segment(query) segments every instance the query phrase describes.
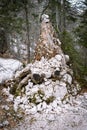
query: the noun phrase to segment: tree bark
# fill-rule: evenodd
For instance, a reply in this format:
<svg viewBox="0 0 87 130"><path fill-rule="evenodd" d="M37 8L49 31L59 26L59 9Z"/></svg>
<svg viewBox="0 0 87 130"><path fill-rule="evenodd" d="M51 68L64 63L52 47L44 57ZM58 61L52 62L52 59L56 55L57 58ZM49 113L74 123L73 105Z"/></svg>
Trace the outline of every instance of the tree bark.
<svg viewBox="0 0 87 130"><path fill-rule="evenodd" d="M25 2L25 6L24 4L25 8L24 6L25 11L25 15L26 23L26 27L27 39L27 53L28 57L27 58L27 62L30 63L30 45L29 32L29 21L28 17L29 9L28 11L28 6ZM27 0L27 4L28 2L28 0Z"/></svg>
<svg viewBox="0 0 87 130"><path fill-rule="evenodd" d="M4 30L0 30L0 53L2 54L6 52L8 48L7 44L7 40L6 31Z"/></svg>
<svg viewBox="0 0 87 130"><path fill-rule="evenodd" d="M60 35L61 29L61 2L60 2L56 4L56 20L57 30Z"/></svg>
<svg viewBox="0 0 87 130"><path fill-rule="evenodd" d="M65 10L66 12L65 8L65 4L66 0L63 0L63 33L65 31L66 27L66 13Z"/></svg>

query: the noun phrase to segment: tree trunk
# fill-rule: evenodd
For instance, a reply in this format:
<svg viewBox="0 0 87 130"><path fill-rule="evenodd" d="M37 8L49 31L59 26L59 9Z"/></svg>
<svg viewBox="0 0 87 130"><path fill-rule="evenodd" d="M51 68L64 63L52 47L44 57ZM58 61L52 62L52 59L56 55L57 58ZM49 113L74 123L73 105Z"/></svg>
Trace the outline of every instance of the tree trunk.
<svg viewBox="0 0 87 130"><path fill-rule="evenodd" d="M56 6L56 20L57 30L60 35L61 29L61 1L57 3Z"/></svg>
<svg viewBox="0 0 87 130"><path fill-rule="evenodd" d="M65 8L65 4L66 0L63 0L63 33L65 31L66 27L66 17L65 14L66 16L65 11L66 11Z"/></svg>
<svg viewBox="0 0 87 130"><path fill-rule="evenodd" d="M28 5L26 3L25 5L25 15L26 23L26 27L27 39L27 53L28 57L27 58L27 62L30 63L30 45L29 32L29 26L28 13L29 13L28 9ZM27 0L27 2L28 2L28 1Z"/></svg>
<svg viewBox="0 0 87 130"><path fill-rule="evenodd" d="M58 9L58 5L56 5L56 23L58 33L59 31L59 20L58 11L59 13Z"/></svg>
<svg viewBox="0 0 87 130"><path fill-rule="evenodd" d="M2 54L6 52L8 47L7 44L7 38L5 30L0 30L0 53Z"/></svg>

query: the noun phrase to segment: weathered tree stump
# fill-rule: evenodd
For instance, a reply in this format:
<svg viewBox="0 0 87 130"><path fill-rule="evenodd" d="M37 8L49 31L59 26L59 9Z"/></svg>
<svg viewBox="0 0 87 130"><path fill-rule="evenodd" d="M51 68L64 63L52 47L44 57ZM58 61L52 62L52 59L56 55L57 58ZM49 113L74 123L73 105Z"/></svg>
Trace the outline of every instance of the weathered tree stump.
<svg viewBox="0 0 87 130"><path fill-rule="evenodd" d="M41 24L41 28L40 37L38 41L37 46L35 50L35 60L39 60L43 57L42 56L45 58L49 59L53 57L57 54L63 53L62 52L62 51L60 47L59 45L58 47L58 43L60 46L61 42L60 43L59 39L55 38L55 32L49 19L50 18L46 16L48 15L44 15L41 17L43 17L42 21L43 20Z"/></svg>

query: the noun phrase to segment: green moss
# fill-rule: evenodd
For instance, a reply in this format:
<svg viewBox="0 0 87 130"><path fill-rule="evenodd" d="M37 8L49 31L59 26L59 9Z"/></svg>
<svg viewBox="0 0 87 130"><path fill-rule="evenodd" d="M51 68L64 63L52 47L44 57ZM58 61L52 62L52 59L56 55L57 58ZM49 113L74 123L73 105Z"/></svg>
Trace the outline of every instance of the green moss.
<svg viewBox="0 0 87 130"><path fill-rule="evenodd" d="M66 101L65 100L70 98L69 94L68 93L66 94L65 95L62 99L61 101L64 102L62 101Z"/></svg>
<svg viewBox="0 0 87 130"><path fill-rule="evenodd" d="M36 104L36 98L34 94L32 98L31 97L28 99L30 103Z"/></svg>
<svg viewBox="0 0 87 130"><path fill-rule="evenodd" d="M51 97L47 98L45 102L48 104L49 104L54 101L55 97L53 96L49 96Z"/></svg>
<svg viewBox="0 0 87 130"><path fill-rule="evenodd" d="M10 89L10 93L14 95L15 95L17 87L17 84L14 84Z"/></svg>
<svg viewBox="0 0 87 130"><path fill-rule="evenodd" d="M43 92L40 88L38 91L38 95L39 95L41 99L43 98L45 94L44 95L44 90Z"/></svg>
<svg viewBox="0 0 87 130"><path fill-rule="evenodd" d="M84 77L87 75L87 67L84 65L87 65L83 63L85 63L84 60L83 56L81 56L81 53L77 50L76 50L75 46L79 44L78 43L74 41L73 37L72 36L69 32L66 31L62 33L62 39L61 37L62 43L62 48L65 54L68 54L70 56L70 60L68 64L69 66L71 63L71 66L70 66L74 73L74 76L76 80L80 83L81 87L87 86L86 83L87 85L87 80L86 82Z"/></svg>
<svg viewBox="0 0 87 130"><path fill-rule="evenodd" d="M43 98L45 94L44 95L44 90L43 92L40 88L38 91L28 98L29 102L34 104L37 105L41 102L42 100L43 101ZM41 101L38 101L37 98L38 96L41 100Z"/></svg>
<svg viewBox="0 0 87 130"><path fill-rule="evenodd" d="M16 98L18 96L21 95L21 90L19 90L17 89L14 95L15 95Z"/></svg>

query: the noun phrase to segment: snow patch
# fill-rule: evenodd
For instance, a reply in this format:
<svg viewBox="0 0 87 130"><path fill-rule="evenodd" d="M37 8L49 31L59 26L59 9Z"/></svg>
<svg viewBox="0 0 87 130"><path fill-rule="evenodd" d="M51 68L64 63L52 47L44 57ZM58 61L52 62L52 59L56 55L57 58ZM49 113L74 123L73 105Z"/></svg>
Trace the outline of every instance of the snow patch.
<svg viewBox="0 0 87 130"><path fill-rule="evenodd" d="M0 83L1 83L6 80L11 79L13 77L17 70L21 70L23 67L22 68L22 63L17 60L11 59L6 59L0 58Z"/></svg>

